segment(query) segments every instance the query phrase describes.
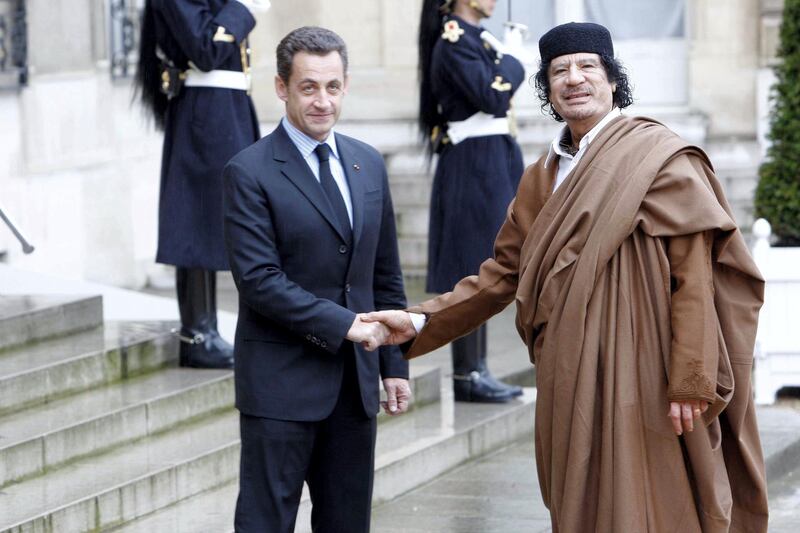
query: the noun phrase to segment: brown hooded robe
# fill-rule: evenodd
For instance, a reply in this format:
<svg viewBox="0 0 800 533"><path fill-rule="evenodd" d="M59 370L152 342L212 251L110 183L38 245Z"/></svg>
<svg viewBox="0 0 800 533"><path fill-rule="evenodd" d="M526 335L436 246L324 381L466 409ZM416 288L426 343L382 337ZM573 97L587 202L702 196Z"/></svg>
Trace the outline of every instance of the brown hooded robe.
<svg viewBox="0 0 800 533"><path fill-rule="evenodd" d="M527 169L496 242L495 257L482 264L479 275L463 279L452 291L409 310L428 314L428 321L407 354L409 358L424 354L472 330L516 299L517 327L537 368L536 457L542 496L552 515L553 532L764 532L767 526L766 480L750 385L753 348L764 283L730 214L730 209L706 155L651 119L620 117L601 130L566 181L553 193L556 165L546 168L544 157ZM692 432L676 437L667 414L670 400L708 400L712 405Z"/></svg>

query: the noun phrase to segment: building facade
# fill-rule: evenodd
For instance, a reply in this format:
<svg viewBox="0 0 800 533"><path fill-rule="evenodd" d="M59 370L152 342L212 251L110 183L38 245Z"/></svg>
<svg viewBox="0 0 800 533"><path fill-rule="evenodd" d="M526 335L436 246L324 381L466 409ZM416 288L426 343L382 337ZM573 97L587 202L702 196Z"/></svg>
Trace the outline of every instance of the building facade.
<svg viewBox="0 0 800 533"><path fill-rule="evenodd" d="M0 226L0 249L6 262L20 268L138 288L163 276L165 271L154 264L161 139L132 100L131 77L135 68L138 15L144 0L0 0L0 205L38 249L25 256L8 230ZM743 226L748 226L758 164L762 156L768 93L782 7L782 0L511 0L501 0L489 27L500 34L510 6L512 18L529 26L528 46L534 55L539 35L553 25L572 20L596 21L607 25L615 37L618 55L631 71L637 103L630 112L653 115L708 151ZM254 98L265 135L282 116L282 103L274 95L275 48L282 35L301 25L325 25L342 35L349 45L351 82L339 129L376 145L386 157L395 199L405 271L411 275L424 273L430 174L421 153L416 130L416 30L421 0L273 0L272 10L260 16L251 40L254 55ZM522 86L514 103L526 165L534 162L559 127L542 114L532 86Z"/></svg>

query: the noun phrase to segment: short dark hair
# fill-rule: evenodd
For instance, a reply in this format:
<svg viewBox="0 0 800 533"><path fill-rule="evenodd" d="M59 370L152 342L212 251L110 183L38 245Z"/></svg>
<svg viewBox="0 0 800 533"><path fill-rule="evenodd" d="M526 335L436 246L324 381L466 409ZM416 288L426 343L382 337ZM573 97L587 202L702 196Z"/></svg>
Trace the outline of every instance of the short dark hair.
<svg viewBox="0 0 800 533"><path fill-rule="evenodd" d="M348 65L347 47L343 39L336 33L325 28L313 26L305 26L292 31L281 40L276 49L277 67L278 74L284 82L288 82L292 70L293 58L296 53L303 52L318 55L326 55L332 52L338 52L341 58L344 72L347 73Z"/></svg>
<svg viewBox="0 0 800 533"><path fill-rule="evenodd" d="M623 109L633 104L632 90L627 73L623 65L614 57L604 54L599 54L605 71L606 76L610 83L616 83L616 88L613 94L613 106ZM540 67L534 78L535 87L541 103L542 111L552 116L556 121L563 122L564 120L557 112L549 99L550 87L548 72L551 61L546 62L540 62Z"/></svg>

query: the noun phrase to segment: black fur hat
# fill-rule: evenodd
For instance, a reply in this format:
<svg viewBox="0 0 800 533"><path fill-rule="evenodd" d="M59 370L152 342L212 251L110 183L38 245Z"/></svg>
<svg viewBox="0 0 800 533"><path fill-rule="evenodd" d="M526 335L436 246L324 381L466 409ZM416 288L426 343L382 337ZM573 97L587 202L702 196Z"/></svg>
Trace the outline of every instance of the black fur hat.
<svg viewBox="0 0 800 533"><path fill-rule="evenodd" d="M542 36L539 41L539 47L542 63L548 63L558 56L577 53L593 53L615 57L610 32L604 26L593 23L581 23L571 22L554 27Z"/></svg>

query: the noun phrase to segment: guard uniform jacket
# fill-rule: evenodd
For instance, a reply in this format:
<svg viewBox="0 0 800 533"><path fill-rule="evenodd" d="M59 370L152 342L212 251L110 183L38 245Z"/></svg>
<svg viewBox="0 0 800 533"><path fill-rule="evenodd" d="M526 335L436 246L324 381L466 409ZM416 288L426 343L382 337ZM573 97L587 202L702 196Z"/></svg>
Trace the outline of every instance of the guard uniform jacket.
<svg viewBox="0 0 800 533"><path fill-rule="evenodd" d="M222 204L222 168L230 158L260 138L257 118L250 96L243 90L203 87L184 87L178 96L170 100L165 121L165 134L162 159L157 262L179 266L223 271L229 268L224 246ZM254 18L243 4L234 0L153 0L158 47L178 68L187 69L192 65L202 71L220 70L243 71L241 45L255 25Z"/></svg>
<svg viewBox="0 0 800 533"><path fill-rule="evenodd" d="M427 287L428 292L446 293L463 277L477 273L481 263L492 256L494 239L505 218L507 207L514 195L524 168L520 149L511 135L490 135L468 138L457 144L445 143L437 164L431 198ZM498 117L507 117L512 97L524 78L524 68L518 60L508 55L500 56L480 38L483 27L474 26L455 16L450 16L444 22L442 37L434 47L431 66L432 89L445 121L450 122L462 121L479 112Z"/></svg>

